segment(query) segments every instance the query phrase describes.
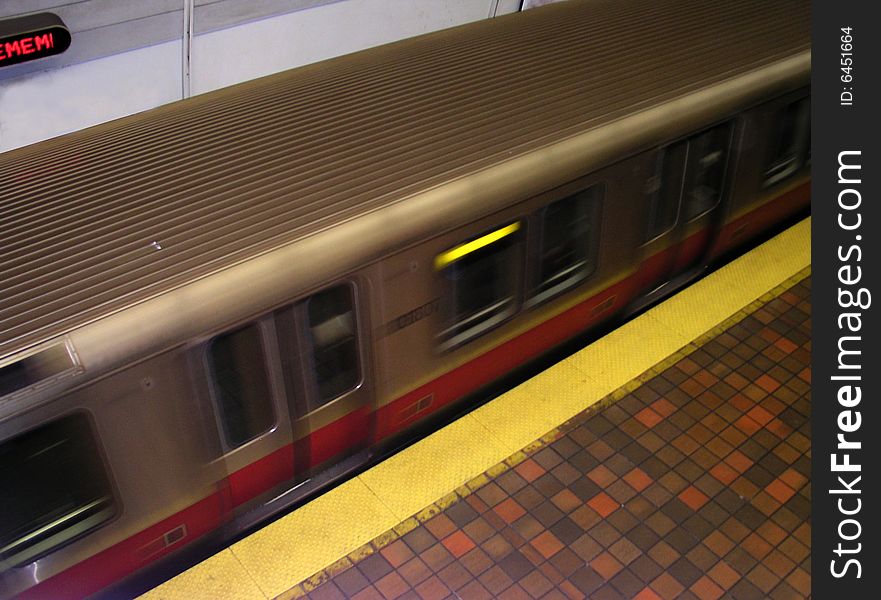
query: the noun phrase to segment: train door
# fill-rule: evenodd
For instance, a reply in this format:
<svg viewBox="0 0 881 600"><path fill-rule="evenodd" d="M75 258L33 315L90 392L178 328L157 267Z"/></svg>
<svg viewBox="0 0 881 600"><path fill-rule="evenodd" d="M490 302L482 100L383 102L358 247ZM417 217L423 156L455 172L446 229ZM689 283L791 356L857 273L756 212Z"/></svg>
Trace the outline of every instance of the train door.
<svg viewBox="0 0 881 600"><path fill-rule="evenodd" d="M290 411L293 437L294 477L299 484L313 477L318 469L338 465L344 469L350 461L345 460L366 448L370 439L372 419L372 387L367 338L366 278L356 278L335 283L276 313L276 328ZM353 463L360 463L364 458L355 458Z"/></svg>
<svg viewBox="0 0 881 600"><path fill-rule="evenodd" d="M715 126L665 147L660 151L655 175L650 179L648 192L651 198L647 241L643 246L644 261L640 276L640 287L651 296L679 275L686 277L695 269L705 264L724 211L725 189L729 167L734 124L730 121Z"/></svg>
<svg viewBox="0 0 881 600"><path fill-rule="evenodd" d="M276 352L276 335L272 315L265 315L259 319L239 325L221 333L195 349L195 354L207 376L207 392L210 397L219 433L218 440L227 476L226 486L232 508L250 507L253 500L286 485L293 476L293 464L291 422L282 385L281 369Z"/></svg>
<svg viewBox="0 0 881 600"><path fill-rule="evenodd" d="M215 336L204 347L203 358L219 427L231 505L251 511L256 500L290 499L290 492L313 478L317 467L331 467L366 447L371 433L371 373L366 346L366 294L367 278L340 281L258 319Z"/></svg>

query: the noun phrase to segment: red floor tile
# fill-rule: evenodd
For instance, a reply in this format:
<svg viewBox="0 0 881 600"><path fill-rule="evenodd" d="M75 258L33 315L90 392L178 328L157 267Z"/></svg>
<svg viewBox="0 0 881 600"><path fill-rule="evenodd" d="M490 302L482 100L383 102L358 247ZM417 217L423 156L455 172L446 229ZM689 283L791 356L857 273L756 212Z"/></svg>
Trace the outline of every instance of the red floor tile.
<svg viewBox="0 0 881 600"><path fill-rule="evenodd" d="M697 511L709 501L709 498L702 492L694 486L690 486L678 494L679 499L693 510Z"/></svg>
<svg viewBox="0 0 881 600"><path fill-rule="evenodd" d="M527 459L516 466L515 471L528 482L532 482L545 474L546 470L532 459Z"/></svg>
<svg viewBox="0 0 881 600"><path fill-rule="evenodd" d="M724 461L726 463L739 473L743 473L754 464L752 460L744 454L738 450L735 450L725 458Z"/></svg>
<svg viewBox="0 0 881 600"><path fill-rule="evenodd" d="M619 508L619 504L604 492L601 492L589 500L588 503L591 508L602 517L606 518L613 512Z"/></svg>
<svg viewBox="0 0 881 600"><path fill-rule="evenodd" d="M532 539L530 542L535 549L546 559L550 558L555 554L564 548L563 543L553 534L549 531L544 531L544 532Z"/></svg>
<svg viewBox="0 0 881 600"><path fill-rule="evenodd" d="M652 478L641 469L636 467L624 475L623 479L637 492L641 492L653 482Z"/></svg>
<svg viewBox="0 0 881 600"><path fill-rule="evenodd" d="M780 387L780 383L775 379L769 375L765 374L756 380L757 385L758 385L768 393L772 393Z"/></svg>
<svg viewBox="0 0 881 600"><path fill-rule="evenodd" d="M636 419L647 428L652 428L662 421L664 419L657 412L650 408L648 406L635 415Z"/></svg>
<svg viewBox="0 0 881 600"><path fill-rule="evenodd" d="M513 498L508 498L494 507L493 511L507 523L510 524L526 514L526 510Z"/></svg>
<svg viewBox="0 0 881 600"><path fill-rule="evenodd" d="M796 492L779 478L769 484L766 488L767 493L780 502L783 503L787 502Z"/></svg>
<svg viewBox="0 0 881 600"><path fill-rule="evenodd" d="M454 557L459 558L475 547L475 543L462 531L457 531L442 540L444 546Z"/></svg>

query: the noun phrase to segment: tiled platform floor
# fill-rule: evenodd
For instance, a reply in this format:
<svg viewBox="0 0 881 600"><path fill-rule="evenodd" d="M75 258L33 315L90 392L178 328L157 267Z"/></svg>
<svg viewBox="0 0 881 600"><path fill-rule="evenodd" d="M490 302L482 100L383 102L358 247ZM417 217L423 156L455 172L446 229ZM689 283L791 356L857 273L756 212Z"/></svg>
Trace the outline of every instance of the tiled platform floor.
<svg viewBox="0 0 881 600"><path fill-rule="evenodd" d="M329 578L309 593L310 598L392 599L397 598L621 598L780 599L810 596L810 281L808 277L657 373L613 403L586 411L560 428L546 443L536 444L465 487L437 513L381 537L356 554L365 558L341 563L328 571Z"/></svg>

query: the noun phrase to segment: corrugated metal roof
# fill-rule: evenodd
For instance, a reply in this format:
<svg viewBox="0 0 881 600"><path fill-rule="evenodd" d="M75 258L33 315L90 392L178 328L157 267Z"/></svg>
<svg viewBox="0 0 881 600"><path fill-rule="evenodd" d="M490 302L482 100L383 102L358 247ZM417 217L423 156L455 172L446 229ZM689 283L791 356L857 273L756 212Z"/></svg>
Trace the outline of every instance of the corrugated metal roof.
<svg viewBox="0 0 881 600"><path fill-rule="evenodd" d="M65 332L98 316L171 289L187 281L445 181L644 108L797 53L810 47L810 8L807 0L673 0L569 2L416 38L236 86L0 155L0 356Z"/></svg>

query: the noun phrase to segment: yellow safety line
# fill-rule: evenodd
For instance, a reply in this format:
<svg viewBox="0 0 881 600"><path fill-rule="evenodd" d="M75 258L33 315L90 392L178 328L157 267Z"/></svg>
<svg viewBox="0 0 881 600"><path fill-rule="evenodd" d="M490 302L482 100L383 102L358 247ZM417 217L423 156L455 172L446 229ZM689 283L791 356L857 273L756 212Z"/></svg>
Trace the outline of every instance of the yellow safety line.
<svg viewBox="0 0 881 600"><path fill-rule="evenodd" d="M697 349L702 342L738 321L776 294L810 274L810 217L546 371L270 525L145 595L149 599L298 597L318 585L328 577L417 526L453 502L481 486L488 479L521 462L532 450L556 438L560 425L601 400L612 401L635 389L644 381Z"/></svg>
<svg viewBox="0 0 881 600"><path fill-rule="evenodd" d="M438 255L435 259L434 264L436 270L441 270L450 264L462 258L467 255L476 251L509 235L514 233L520 229L520 222L516 222L499 229L467 243L457 246L450 250Z"/></svg>

